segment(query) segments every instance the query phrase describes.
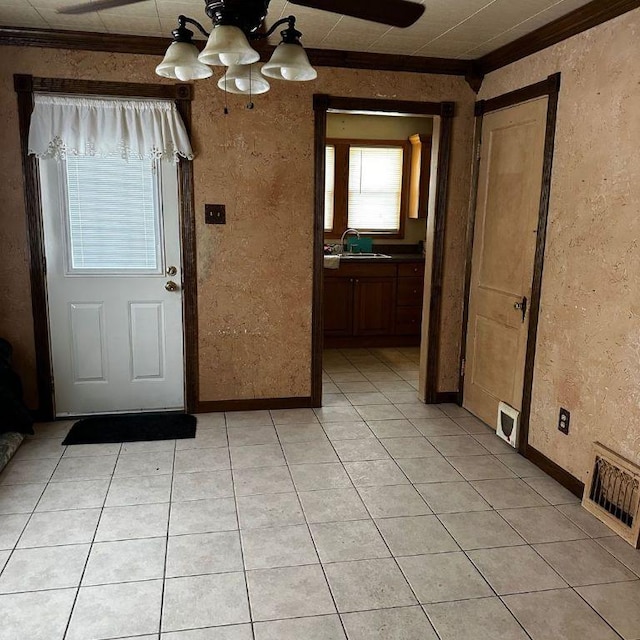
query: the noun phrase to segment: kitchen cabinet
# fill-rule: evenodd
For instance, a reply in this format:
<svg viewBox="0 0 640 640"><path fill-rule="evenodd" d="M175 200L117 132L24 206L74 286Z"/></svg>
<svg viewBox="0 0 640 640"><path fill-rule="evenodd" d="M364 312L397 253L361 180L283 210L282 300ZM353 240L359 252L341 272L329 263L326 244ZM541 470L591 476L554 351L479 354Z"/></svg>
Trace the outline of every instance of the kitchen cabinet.
<svg viewBox="0 0 640 640"><path fill-rule="evenodd" d="M337 270L325 270L323 311L325 343L327 347L407 346L419 344L421 323L424 274L424 262L390 263L375 262L354 264L344 261Z"/></svg>

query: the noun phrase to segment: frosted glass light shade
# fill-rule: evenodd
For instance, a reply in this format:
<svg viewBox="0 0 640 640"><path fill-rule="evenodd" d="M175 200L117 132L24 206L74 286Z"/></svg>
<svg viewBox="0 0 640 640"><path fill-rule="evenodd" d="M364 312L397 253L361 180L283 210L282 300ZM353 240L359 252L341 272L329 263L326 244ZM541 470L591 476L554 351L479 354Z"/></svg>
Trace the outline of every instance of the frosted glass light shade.
<svg viewBox="0 0 640 640"><path fill-rule="evenodd" d="M268 82L260 73L257 65L254 64L250 65L237 65L229 67L226 74L226 80L224 75L218 80L218 87L230 93L247 95L251 94L256 95L265 93L269 91L270 87Z"/></svg>
<svg viewBox="0 0 640 640"><path fill-rule="evenodd" d="M218 25L213 28L206 45L199 57L200 62L210 65L221 66L246 65L259 60L259 54L251 47L247 38L240 28L230 25Z"/></svg>
<svg viewBox="0 0 640 640"><path fill-rule="evenodd" d="M306 81L315 79L317 76L317 72L310 64L306 53L304 49L301 45L292 43L281 43L275 49L269 62L262 67L262 73L267 77L292 81Z"/></svg>
<svg viewBox="0 0 640 640"><path fill-rule="evenodd" d="M168 48L163 60L156 68L156 74L162 77L184 81L195 80L210 77L213 73L212 69L198 60L198 48L193 44L185 42L173 42Z"/></svg>

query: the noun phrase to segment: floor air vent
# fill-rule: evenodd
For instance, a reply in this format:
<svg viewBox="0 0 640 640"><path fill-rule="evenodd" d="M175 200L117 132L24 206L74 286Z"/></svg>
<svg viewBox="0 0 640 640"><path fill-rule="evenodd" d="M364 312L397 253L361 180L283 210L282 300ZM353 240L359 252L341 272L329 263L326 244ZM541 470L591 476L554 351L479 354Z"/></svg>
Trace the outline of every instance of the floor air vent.
<svg viewBox="0 0 640 640"><path fill-rule="evenodd" d="M594 457L589 481L586 485L582 503L584 507L629 543L637 549L640 545L640 468L599 443L594 443Z"/></svg>

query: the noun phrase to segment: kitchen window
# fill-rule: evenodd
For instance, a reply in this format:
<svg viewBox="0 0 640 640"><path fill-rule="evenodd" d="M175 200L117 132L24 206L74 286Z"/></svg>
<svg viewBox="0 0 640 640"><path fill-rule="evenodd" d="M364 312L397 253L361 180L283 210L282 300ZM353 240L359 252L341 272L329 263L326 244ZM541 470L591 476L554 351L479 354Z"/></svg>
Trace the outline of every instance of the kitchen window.
<svg viewBox="0 0 640 640"><path fill-rule="evenodd" d="M404 237L404 220L408 199L409 170L407 164L410 159L410 144L404 141L351 140L333 139L326 142L325 197L325 236L332 238L339 237L348 228L355 228L364 234L400 238Z"/></svg>

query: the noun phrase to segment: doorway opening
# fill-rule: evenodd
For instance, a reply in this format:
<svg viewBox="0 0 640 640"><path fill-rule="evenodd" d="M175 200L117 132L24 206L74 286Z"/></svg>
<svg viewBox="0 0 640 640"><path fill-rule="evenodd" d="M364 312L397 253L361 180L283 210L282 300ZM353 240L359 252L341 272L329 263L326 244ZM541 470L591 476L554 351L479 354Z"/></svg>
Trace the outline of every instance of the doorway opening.
<svg viewBox="0 0 640 640"><path fill-rule="evenodd" d="M438 361L444 228L453 103L429 103L387 100L342 98L317 94L314 98L315 120L315 234L312 373L312 399L314 406L322 406L323 357L329 367L347 368L359 379L345 380L337 392L372 393L362 400L383 398L380 383L388 393L404 393L403 400L437 403ZM379 380L378 386L360 371L363 367ZM339 401L338 395L328 398L328 404Z"/></svg>

